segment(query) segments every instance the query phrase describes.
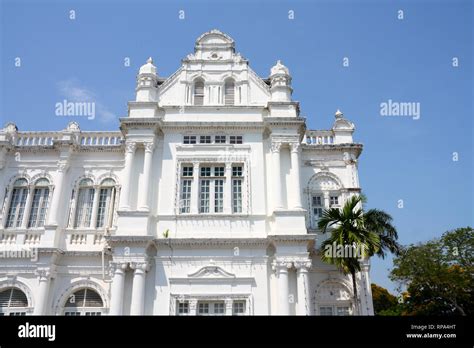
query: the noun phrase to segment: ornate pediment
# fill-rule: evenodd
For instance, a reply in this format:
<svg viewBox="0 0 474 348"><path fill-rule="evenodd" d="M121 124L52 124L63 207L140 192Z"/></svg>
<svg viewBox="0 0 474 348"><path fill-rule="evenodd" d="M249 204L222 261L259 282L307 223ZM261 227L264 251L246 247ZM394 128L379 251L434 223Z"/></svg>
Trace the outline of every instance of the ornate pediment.
<svg viewBox="0 0 474 348"><path fill-rule="evenodd" d="M230 273L226 271L220 267L216 266L206 266L201 268L197 271L188 275L189 278L211 278L209 277L218 278L236 278L235 274Z"/></svg>

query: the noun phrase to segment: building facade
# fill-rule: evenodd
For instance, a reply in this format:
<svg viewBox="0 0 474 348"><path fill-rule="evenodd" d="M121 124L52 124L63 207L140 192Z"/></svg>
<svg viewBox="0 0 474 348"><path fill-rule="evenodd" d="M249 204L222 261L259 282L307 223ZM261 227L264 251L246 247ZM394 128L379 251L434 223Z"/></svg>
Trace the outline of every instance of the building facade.
<svg viewBox="0 0 474 348"><path fill-rule="evenodd" d="M331 130L307 130L297 102L292 100L291 75L281 61L272 66L269 78L260 78L249 66L248 61L235 51L234 40L218 30L211 30L197 39L194 52L183 59L181 67L168 78L161 78L151 58L140 69L137 77L136 100L128 103L128 116L120 119L120 130L107 132L81 131L77 123L71 121L63 131L41 132L19 131L13 122L0 129L0 199L3 203L0 218L0 312L5 315L135 315L148 314L173 315L373 315L369 276L369 263L365 261L357 281L360 303L355 307L350 278L320 260L318 249L325 237L315 226L323 209L342 206L349 197L360 192L356 163L363 146L353 142L354 125L338 110Z"/></svg>

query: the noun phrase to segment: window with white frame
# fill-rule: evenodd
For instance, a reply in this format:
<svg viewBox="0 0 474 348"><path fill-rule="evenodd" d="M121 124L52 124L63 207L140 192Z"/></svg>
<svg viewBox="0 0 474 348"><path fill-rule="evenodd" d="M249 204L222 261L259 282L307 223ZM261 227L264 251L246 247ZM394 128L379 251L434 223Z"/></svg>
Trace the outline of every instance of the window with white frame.
<svg viewBox="0 0 474 348"><path fill-rule="evenodd" d="M233 213L242 213L242 196L243 190L242 192L243 182L243 166L233 166L232 169L232 209Z"/></svg>
<svg viewBox="0 0 474 348"><path fill-rule="evenodd" d="M199 143L202 144L211 144L211 136L209 135L201 135L199 139Z"/></svg>
<svg viewBox="0 0 474 348"><path fill-rule="evenodd" d="M183 301L177 300L176 308L177 308L176 314L179 315L188 315L189 313L189 301Z"/></svg>
<svg viewBox="0 0 474 348"><path fill-rule="evenodd" d="M100 186L98 206L97 215L96 228L111 227L112 222L113 218L114 206L116 191L115 187L116 183L113 179L108 178L103 180Z"/></svg>
<svg viewBox="0 0 474 348"><path fill-rule="evenodd" d="M179 209L180 213L190 213L191 203L191 194L193 178L193 165L183 165L181 173L181 187L179 205Z"/></svg>
<svg viewBox="0 0 474 348"><path fill-rule="evenodd" d="M243 136L239 135L233 135L229 136L229 143L232 144L242 144L243 142Z"/></svg>
<svg viewBox="0 0 474 348"><path fill-rule="evenodd" d="M22 316L26 315L29 309L28 306L28 301L25 293L21 290L17 288L13 287L0 291L0 316Z"/></svg>
<svg viewBox="0 0 474 348"><path fill-rule="evenodd" d="M215 138L215 143L218 144L225 144L227 140L227 139L226 135L216 135Z"/></svg>
<svg viewBox="0 0 474 348"><path fill-rule="evenodd" d="M319 311L320 315L325 316L335 316L333 315L340 316L347 316L351 315L349 306L340 306L334 305L332 306L321 306L319 307Z"/></svg>
<svg viewBox="0 0 474 348"><path fill-rule="evenodd" d="M312 202L311 200L312 206L313 220L316 225L318 221L322 216L323 211L324 207L324 200L322 195L313 195L312 198Z"/></svg>
<svg viewBox="0 0 474 348"><path fill-rule="evenodd" d="M94 198L95 189L94 189L92 180L88 179L82 179L79 184L79 188L77 198L76 210L75 214L74 227L77 228L86 228L90 227L92 215L92 210Z"/></svg>
<svg viewBox="0 0 474 348"><path fill-rule="evenodd" d="M225 81L224 92L224 99L225 105L234 105L235 101L235 84L233 80L232 79L228 79Z"/></svg>
<svg viewBox="0 0 474 348"><path fill-rule="evenodd" d="M46 214L48 206L49 196L50 191L49 188L49 181L43 178L36 181L35 186L33 193L33 198L30 213L28 224L28 228L38 228L44 226Z"/></svg>
<svg viewBox="0 0 474 348"><path fill-rule="evenodd" d="M200 79L199 79L195 81L194 86L194 105L198 106L202 106L204 102L204 81Z"/></svg>
<svg viewBox="0 0 474 348"><path fill-rule="evenodd" d="M330 198L330 207L335 206L339 206L339 196L337 195L331 194L329 198Z"/></svg>
<svg viewBox="0 0 474 348"><path fill-rule="evenodd" d="M183 143L186 144L196 144L196 139L197 139L196 135L184 135L183 138Z"/></svg>
<svg viewBox="0 0 474 348"><path fill-rule="evenodd" d="M103 301L101 297L95 290L89 288L85 288L74 292L73 294L69 296L64 306L64 316L101 316L105 311Z"/></svg>
<svg viewBox="0 0 474 348"><path fill-rule="evenodd" d="M225 313L225 302L223 301L198 301L198 308L197 315L207 316L212 315L224 315Z"/></svg>
<svg viewBox="0 0 474 348"><path fill-rule="evenodd" d="M224 177L225 169L223 165L204 165L200 167L200 213L207 213L211 212L218 213L223 213L224 197Z"/></svg>
<svg viewBox="0 0 474 348"><path fill-rule="evenodd" d="M14 182L13 189L10 204L7 216L6 225L7 228L17 228L21 226L25 210L25 207L29 191L28 184L26 179L20 178L22 179L18 179Z"/></svg>
<svg viewBox="0 0 474 348"><path fill-rule="evenodd" d="M245 309L246 307L246 301L233 301L233 315L245 315L246 313Z"/></svg>

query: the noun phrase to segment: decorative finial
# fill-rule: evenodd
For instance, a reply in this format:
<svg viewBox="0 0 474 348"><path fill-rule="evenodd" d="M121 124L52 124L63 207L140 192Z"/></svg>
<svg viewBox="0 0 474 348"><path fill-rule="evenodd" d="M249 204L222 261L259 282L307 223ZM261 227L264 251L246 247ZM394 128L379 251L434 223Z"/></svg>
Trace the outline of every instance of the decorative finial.
<svg viewBox="0 0 474 348"><path fill-rule="evenodd" d="M343 114L338 108L335 114L335 116L337 119L342 118L343 118Z"/></svg>
<svg viewBox="0 0 474 348"><path fill-rule="evenodd" d="M152 65L153 61L152 57L149 57L146 62L149 63L151 63Z"/></svg>

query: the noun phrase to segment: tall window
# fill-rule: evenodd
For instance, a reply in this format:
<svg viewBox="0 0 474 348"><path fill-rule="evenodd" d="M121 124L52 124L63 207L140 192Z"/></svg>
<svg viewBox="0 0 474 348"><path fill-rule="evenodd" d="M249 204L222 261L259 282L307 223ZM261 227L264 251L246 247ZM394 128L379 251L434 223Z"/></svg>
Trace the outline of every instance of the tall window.
<svg viewBox="0 0 474 348"><path fill-rule="evenodd" d="M70 295L64 307L64 316L79 316L83 315L88 316L100 316L105 310L102 298L97 292L89 288L85 288L77 291Z"/></svg>
<svg viewBox="0 0 474 348"><path fill-rule="evenodd" d="M0 316L6 316L4 315L15 316L25 316L28 309L28 301L26 296L24 292L16 288L8 288L0 292Z"/></svg>
<svg viewBox="0 0 474 348"><path fill-rule="evenodd" d="M204 99L204 81L199 79L194 84L194 105L198 105L199 106L203 105Z"/></svg>
<svg viewBox="0 0 474 348"><path fill-rule="evenodd" d="M233 80L231 79L229 79L225 81L225 86L224 91L225 95L224 97L225 105L234 105L235 101L235 84Z"/></svg>
<svg viewBox="0 0 474 348"><path fill-rule="evenodd" d="M35 184L35 188L33 194L33 199L28 224L28 228L36 228L44 226L46 213L48 207L49 195L49 181L46 179L39 179Z"/></svg>
<svg viewBox="0 0 474 348"><path fill-rule="evenodd" d="M242 198L243 170L243 166L233 166L232 169L232 209L233 213L242 213Z"/></svg>
<svg viewBox="0 0 474 348"><path fill-rule="evenodd" d="M200 169L200 213L207 213L211 212L218 213L223 213L224 197L224 178L225 170L224 166L216 165L210 166L202 166Z"/></svg>
<svg viewBox="0 0 474 348"><path fill-rule="evenodd" d="M6 226L8 228L16 228L21 226L28 194L28 184L26 179L17 179L14 184L12 194L11 201L7 217Z"/></svg>
<svg viewBox="0 0 474 348"><path fill-rule="evenodd" d="M115 181L109 178L102 181L99 194L99 198L97 216L96 228L106 227L110 227L111 225L113 215L115 196Z"/></svg>
<svg viewBox="0 0 474 348"><path fill-rule="evenodd" d="M208 179L201 179L200 188L200 213L209 213L209 209L210 187L210 180Z"/></svg>
<svg viewBox="0 0 474 348"><path fill-rule="evenodd" d="M316 226L318 221L322 216L324 205L323 196L321 195L317 195L312 197L312 209L314 222L315 228Z"/></svg>
<svg viewBox="0 0 474 348"><path fill-rule="evenodd" d="M191 192L193 172L193 166L183 166L181 175L182 177L181 182L180 203L179 209L180 213L190 213L191 199Z"/></svg>
<svg viewBox="0 0 474 348"><path fill-rule="evenodd" d="M92 210L94 197L94 191L92 180L88 179L83 179L79 184L79 188L77 200L74 228L83 227L90 227L92 214Z"/></svg>

